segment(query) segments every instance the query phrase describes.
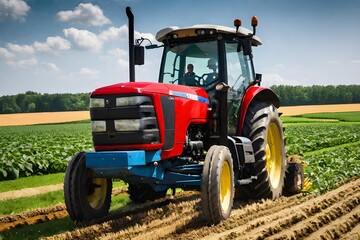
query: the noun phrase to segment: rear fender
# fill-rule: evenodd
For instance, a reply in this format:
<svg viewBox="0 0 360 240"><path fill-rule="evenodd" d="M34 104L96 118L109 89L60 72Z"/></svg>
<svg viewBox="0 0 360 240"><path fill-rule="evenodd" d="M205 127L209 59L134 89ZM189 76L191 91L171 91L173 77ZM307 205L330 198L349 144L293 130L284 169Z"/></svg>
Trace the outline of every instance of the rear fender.
<svg viewBox="0 0 360 240"><path fill-rule="evenodd" d="M276 93L270 89L256 86L251 86L245 93L240 108L240 115L237 133L238 136L241 136L244 123L246 115L248 108L253 101L269 102L273 104L276 108L280 108L280 100Z"/></svg>

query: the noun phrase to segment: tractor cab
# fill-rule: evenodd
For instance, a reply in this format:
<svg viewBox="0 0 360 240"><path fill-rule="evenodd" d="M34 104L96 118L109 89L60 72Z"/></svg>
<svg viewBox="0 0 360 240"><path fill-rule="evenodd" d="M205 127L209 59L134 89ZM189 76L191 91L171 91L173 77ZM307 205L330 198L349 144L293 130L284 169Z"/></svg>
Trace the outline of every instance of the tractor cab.
<svg viewBox="0 0 360 240"><path fill-rule="evenodd" d="M215 90L217 85L221 83L228 88L227 94L228 110L228 134L233 135L236 133L239 121L237 117L239 114L240 103L244 94L248 87L256 83L251 51L251 47L261 45L261 40L250 31L235 24L237 28L233 28L221 26L203 25L196 25L184 28L171 27L160 30L156 35L156 39L164 44L164 51L160 69L159 82L203 88L208 92L211 100L216 101L216 97ZM254 22L254 28L258 24Z"/></svg>

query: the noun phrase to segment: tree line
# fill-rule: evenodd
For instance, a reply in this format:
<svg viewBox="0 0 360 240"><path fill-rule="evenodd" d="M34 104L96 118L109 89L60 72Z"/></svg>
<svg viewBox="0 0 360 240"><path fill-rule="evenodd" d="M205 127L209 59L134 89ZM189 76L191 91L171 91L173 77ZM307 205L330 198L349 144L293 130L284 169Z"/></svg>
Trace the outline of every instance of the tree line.
<svg viewBox="0 0 360 240"><path fill-rule="evenodd" d="M279 85L277 86L272 86L271 89L279 95L281 104L283 106L311 105L332 104L360 103L360 85L342 85L332 86L334 85L322 86L317 85L311 86L297 86Z"/></svg>
<svg viewBox="0 0 360 240"><path fill-rule="evenodd" d="M70 93L60 94L44 94L28 91L28 92L15 95L5 96L0 96L0 114L11 113L18 113L41 112L49 112L68 111L72 111L85 110L89 109L89 98L90 94L88 93L68 94Z"/></svg>
<svg viewBox="0 0 360 240"><path fill-rule="evenodd" d="M44 94L28 91L28 92L15 95L5 96L0 96L0 114L11 113L44 112L72 111L85 110L89 110L89 93L83 93L71 94L67 93L63 94ZM270 87L279 95L282 106L310 105L329 104L360 103L360 85L356 85L320 86L316 85L312 86L300 86L279 85Z"/></svg>

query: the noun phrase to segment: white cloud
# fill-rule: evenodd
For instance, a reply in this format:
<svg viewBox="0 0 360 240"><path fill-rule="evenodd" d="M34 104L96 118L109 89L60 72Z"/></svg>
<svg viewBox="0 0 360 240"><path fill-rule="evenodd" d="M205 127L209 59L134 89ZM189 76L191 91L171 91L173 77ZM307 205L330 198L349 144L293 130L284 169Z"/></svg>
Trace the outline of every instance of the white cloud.
<svg viewBox="0 0 360 240"><path fill-rule="evenodd" d="M93 33L89 31L85 30L81 30L74 28L70 28L68 29L64 29L63 31L65 36L76 46L81 49L89 50L93 51L97 51L101 49L103 44L101 40Z"/></svg>
<svg viewBox="0 0 360 240"><path fill-rule="evenodd" d="M91 4L92 3L81 3L74 9L74 11L68 10L70 11L62 11L57 14L57 16L60 21L67 22L74 22L89 26L101 26L106 24L110 24L111 22L103 13L99 6Z"/></svg>
<svg viewBox="0 0 360 240"><path fill-rule="evenodd" d="M354 59L356 60L351 60L350 63L355 64L360 64L360 60L358 59Z"/></svg>
<svg viewBox="0 0 360 240"><path fill-rule="evenodd" d="M121 39L126 40L128 35L128 27L125 25L123 25L118 28L114 27L111 27L104 31L99 34L99 39L101 39L103 41L108 41L112 40Z"/></svg>
<svg viewBox="0 0 360 240"><path fill-rule="evenodd" d="M94 69L90 69L88 68L82 67L79 72L80 75L84 75L90 77L96 77L99 73L99 71Z"/></svg>
<svg viewBox="0 0 360 240"><path fill-rule="evenodd" d="M15 55L7 50L8 49L2 48L0 46L0 57L4 58L5 59L9 59L13 57Z"/></svg>
<svg viewBox="0 0 360 240"><path fill-rule="evenodd" d="M48 37L45 42L39 42L35 41L33 45L36 50L42 52L55 52L63 50L68 50L71 48L71 44L69 41L58 36L54 37Z"/></svg>
<svg viewBox="0 0 360 240"><path fill-rule="evenodd" d="M118 27L111 27L104 31L99 34L99 39L105 42L106 41L121 40L128 41L128 26L125 24L121 26L117 28ZM149 39L153 44L157 43L157 42L154 35L150 33L143 33L136 31L134 33L134 38L136 39L140 39L141 37ZM145 42L146 45L149 42Z"/></svg>
<svg viewBox="0 0 360 240"><path fill-rule="evenodd" d="M25 1L21 0L0 0L0 22L5 20L7 19L23 21L25 20L25 17L30 9L30 8Z"/></svg>
<svg viewBox="0 0 360 240"><path fill-rule="evenodd" d="M38 63L37 59L33 58L29 58L31 59L24 59L16 61L8 61L5 63L13 67L23 67L23 68L31 66L37 65Z"/></svg>
<svg viewBox="0 0 360 240"><path fill-rule="evenodd" d="M41 64L48 70L55 72L59 72L60 70L58 66L56 64L48 62L45 62Z"/></svg>
<svg viewBox="0 0 360 240"><path fill-rule="evenodd" d="M282 76L278 74L274 73L270 73L268 74L263 74L262 79L262 85L269 87L269 86L276 85L301 85L301 82L300 82L296 80L286 79Z"/></svg>
<svg viewBox="0 0 360 240"><path fill-rule="evenodd" d="M128 68L129 64L130 63L126 60L120 58L118 61L118 65L123 68Z"/></svg>
<svg viewBox="0 0 360 240"><path fill-rule="evenodd" d="M128 56L128 52L125 50L118 48L111 50L108 51L109 54L119 58L122 57Z"/></svg>
<svg viewBox="0 0 360 240"><path fill-rule="evenodd" d="M6 45L10 52L17 54L33 54L34 52L34 48L32 46L28 45L21 45L9 43Z"/></svg>

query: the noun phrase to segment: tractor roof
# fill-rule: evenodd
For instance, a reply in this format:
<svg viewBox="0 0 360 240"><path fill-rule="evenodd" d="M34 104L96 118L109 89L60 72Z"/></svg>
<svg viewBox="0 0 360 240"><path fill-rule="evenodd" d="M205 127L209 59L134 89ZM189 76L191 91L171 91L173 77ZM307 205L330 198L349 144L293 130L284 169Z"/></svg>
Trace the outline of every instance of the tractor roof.
<svg viewBox="0 0 360 240"><path fill-rule="evenodd" d="M247 36L253 33L250 30L239 26L238 32L236 34L236 29L224 26L212 25L193 25L193 26L182 28L175 26L165 28L159 31L156 35L157 41L162 42L168 37L173 37L175 34L177 38L192 37L201 35L203 33L213 35L211 34L221 33L231 35ZM252 44L257 46L262 44L261 39L256 36L252 36Z"/></svg>

